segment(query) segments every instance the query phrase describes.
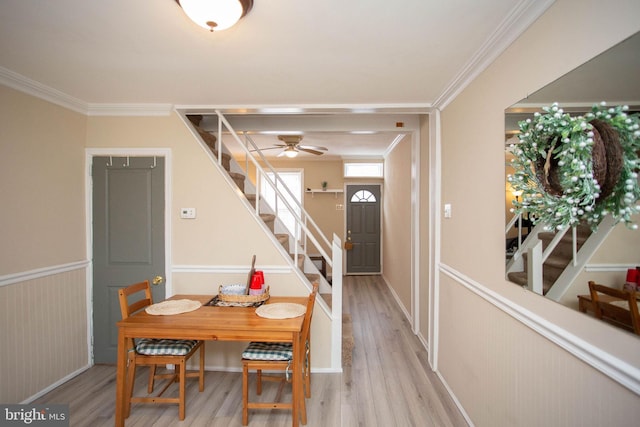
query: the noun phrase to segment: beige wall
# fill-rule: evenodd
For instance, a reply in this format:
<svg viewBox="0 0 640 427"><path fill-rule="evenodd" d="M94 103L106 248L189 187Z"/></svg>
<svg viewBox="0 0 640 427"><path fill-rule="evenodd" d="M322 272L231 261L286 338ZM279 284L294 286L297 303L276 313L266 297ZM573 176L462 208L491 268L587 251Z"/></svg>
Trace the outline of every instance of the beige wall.
<svg viewBox="0 0 640 427"><path fill-rule="evenodd" d="M3 243L0 247L0 275L84 260L86 256L84 230L85 217L84 200L84 141L86 129L86 117L0 85L0 147L0 191L3 207L0 211L0 223Z"/></svg>
<svg viewBox="0 0 640 427"><path fill-rule="evenodd" d="M438 369L476 426L602 425L633 425L640 416L640 401L635 394L536 332L528 319L544 318L563 331L560 336L595 345L636 368L640 365L640 348L638 338L518 288L504 280L504 109L539 88L640 29L640 3L633 1L604 2L571 0L558 0L534 25L442 111L441 134L442 164L442 203L452 203L453 218L441 220L441 265L439 275L439 318Z"/></svg>
<svg viewBox="0 0 640 427"><path fill-rule="evenodd" d="M18 403L88 366L88 336L87 332L84 176L84 142L86 130L86 117L0 85L0 191L2 207L0 213L0 376L0 403Z"/></svg>
<svg viewBox="0 0 640 427"><path fill-rule="evenodd" d="M383 277L395 294L406 313L411 314L412 283L411 278L412 255L411 202L412 179L411 172L412 144L412 135L406 135L385 158L384 168L385 172L385 178L383 188L382 237L382 255Z"/></svg>

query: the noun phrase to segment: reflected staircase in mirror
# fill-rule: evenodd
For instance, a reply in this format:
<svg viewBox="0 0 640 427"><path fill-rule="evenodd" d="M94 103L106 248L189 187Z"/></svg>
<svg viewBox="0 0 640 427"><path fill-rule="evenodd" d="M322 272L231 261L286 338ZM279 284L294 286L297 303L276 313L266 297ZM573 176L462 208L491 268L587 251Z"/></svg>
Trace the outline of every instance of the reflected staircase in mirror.
<svg viewBox="0 0 640 427"><path fill-rule="evenodd" d="M506 272L507 280L559 302L596 251L613 229L615 225L611 216L606 216L599 225L597 230L592 232L590 228L583 225L554 232L546 230L543 224L536 225L521 243L507 264ZM516 217L507 226L507 233L518 222Z"/></svg>

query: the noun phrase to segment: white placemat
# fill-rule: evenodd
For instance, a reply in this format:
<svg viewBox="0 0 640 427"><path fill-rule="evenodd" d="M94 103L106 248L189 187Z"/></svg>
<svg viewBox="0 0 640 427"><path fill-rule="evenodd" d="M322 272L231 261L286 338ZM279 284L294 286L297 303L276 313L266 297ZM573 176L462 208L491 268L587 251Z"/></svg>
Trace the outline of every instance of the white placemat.
<svg viewBox="0 0 640 427"><path fill-rule="evenodd" d="M305 314L307 308L303 305L294 303L275 303L271 304L264 304L256 309L256 314L261 317L272 319L284 319L297 317Z"/></svg>
<svg viewBox="0 0 640 427"><path fill-rule="evenodd" d="M148 314L155 315L171 315L183 313L193 311L201 307L202 304L198 301L183 299L179 300L169 300L154 304L146 308L145 310Z"/></svg>

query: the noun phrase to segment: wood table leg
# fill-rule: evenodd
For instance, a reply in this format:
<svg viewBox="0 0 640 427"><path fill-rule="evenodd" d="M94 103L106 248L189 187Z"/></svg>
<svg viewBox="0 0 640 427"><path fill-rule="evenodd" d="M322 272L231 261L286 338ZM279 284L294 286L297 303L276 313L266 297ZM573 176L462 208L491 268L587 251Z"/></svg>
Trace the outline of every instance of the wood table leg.
<svg viewBox="0 0 640 427"><path fill-rule="evenodd" d="M117 357L116 386L116 397L115 420L115 427L124 427L124 413L125 401L126 369L127 359L126 340L121 329L119 329L118 334Z"/></svg>

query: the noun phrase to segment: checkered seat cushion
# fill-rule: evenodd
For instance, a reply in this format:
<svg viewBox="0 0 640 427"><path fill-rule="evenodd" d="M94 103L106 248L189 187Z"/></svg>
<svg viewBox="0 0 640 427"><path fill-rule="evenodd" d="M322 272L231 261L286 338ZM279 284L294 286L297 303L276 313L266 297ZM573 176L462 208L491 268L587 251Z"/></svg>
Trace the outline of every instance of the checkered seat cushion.
<svg viewBox="0 0 640 427"><path fill-rule="evenodd" d="M292 360L293 356L292 343L279 343L257 342L251 342L242 354L243 359L256 360L270 360L287 361Z"/></svg>
<svg viewBox="0 0 640 427"><path fill-rule="evenodd" d="M161 339L154 339L144 338L142 339L136 340L136 351L138 354L149 355L184 355L188 353L196 346L197 342L196 340L183 340Z"/></svg>

